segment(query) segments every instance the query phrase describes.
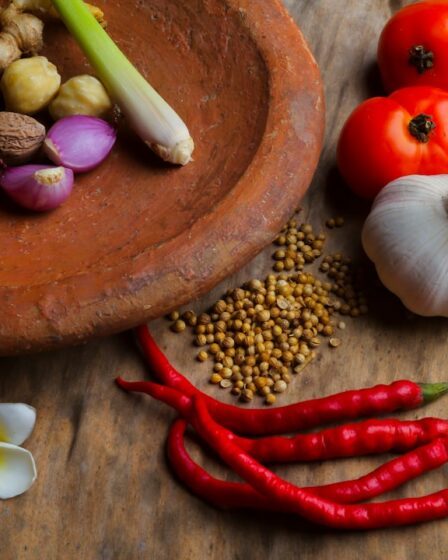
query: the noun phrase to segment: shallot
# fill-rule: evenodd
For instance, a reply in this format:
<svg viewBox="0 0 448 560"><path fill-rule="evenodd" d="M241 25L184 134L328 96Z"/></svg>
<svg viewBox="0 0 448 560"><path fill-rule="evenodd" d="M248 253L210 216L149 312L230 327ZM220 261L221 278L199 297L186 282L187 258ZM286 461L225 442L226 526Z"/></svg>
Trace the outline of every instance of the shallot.
<svg viewBox="0 0 448 560"><path fill-rule="evenodd" d="M23 207L31 210L40 211L45 211L53 209L61 205L69 196L72 190L74 182L74 178L73 171L67 168L44 165L24 165L17 167L11 167L4 170L0 176L0 185L10 198Z"/></svg>
<svg viewBox="0 0 448 560"><path fill-rule="evenodd" d="M95 117L80 115L74 115L62 118L51 127L44 142L43 149L48 158L54 163L65 167L77 172L87 172L96 167L106 159L115 144L117 134L115 128L105 121Z"/></svg>

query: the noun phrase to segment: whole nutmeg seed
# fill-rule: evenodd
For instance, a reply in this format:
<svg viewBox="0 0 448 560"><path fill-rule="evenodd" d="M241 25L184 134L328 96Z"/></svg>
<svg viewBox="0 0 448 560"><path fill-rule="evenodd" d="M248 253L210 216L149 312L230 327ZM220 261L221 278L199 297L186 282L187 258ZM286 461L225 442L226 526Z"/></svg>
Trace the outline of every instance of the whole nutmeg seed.
<svg viewBox="0 0 448 560"><path fill-rule="evenodd" d="M29 116L11 112L0 112L0 158L6 165L19 165L27 162L35 155L41 146L45 138L46 132L45 127L35 119Z"/></svg>

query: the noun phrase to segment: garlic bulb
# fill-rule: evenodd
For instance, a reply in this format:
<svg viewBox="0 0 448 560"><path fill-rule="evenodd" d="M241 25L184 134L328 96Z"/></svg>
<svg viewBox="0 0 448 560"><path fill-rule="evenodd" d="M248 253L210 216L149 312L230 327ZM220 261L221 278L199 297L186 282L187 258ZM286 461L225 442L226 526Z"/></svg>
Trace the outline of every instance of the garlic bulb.
<svg viewBox="0 0 448 560"><path fill-rule="evenodd" d="M388 184L378 195L364 226L362 234L362 244L369 258L374 262L380 279L387 288L399 297L405 306L416 314L427 316L448 316L448 175L424 176L413 175L400 178Z"/></svg>

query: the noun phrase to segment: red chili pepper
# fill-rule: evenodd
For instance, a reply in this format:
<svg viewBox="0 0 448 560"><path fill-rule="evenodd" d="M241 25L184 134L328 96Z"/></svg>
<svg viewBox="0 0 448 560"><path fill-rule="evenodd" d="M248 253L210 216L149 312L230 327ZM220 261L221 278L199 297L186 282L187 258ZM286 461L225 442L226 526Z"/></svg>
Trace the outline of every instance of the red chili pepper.
<svg viewBox="0 0 448 560"><path fill-rule="evenodd" d="M193 460L184 446L184 436L187 424L185 419L177 419L171 426L167 442L168 454L171 466L176 474L194 494L217 507L224 509L261 509L271 511L291 512L293 508L283 502L277 503L259 493L246 483L225 481L215 478ZM366 475L355 480L305 488L316 494L341 503L355 503L371 499L396 488L428 471L438 468L446 462L448 455L441 450L440 440L436 439L428 444L388 462Z"/></svg>
<svg viewBox="0 0 448 560"><path fill-rule="evenodd" d="M210 412L219 423L233 431L250 435L262 435L286 433L314 427L333 422L389 413L401 409L408 410L434 400L448 391L448 383L420 384L409 381L397 381L389 385L380 385L367 389L348 391L322 398L302 402L287 406L269 409L245 409L223 403L201 392L170 364L155 342L146 326L142 325L135 331L149 366L158 379L167 386L174 388L189 396L200 395L205 398Z"/></svg>
<svg viewBox="0 0 448 560"><path fill-rule="evenodd" d="M282 463L302 461L317 461L345 457L350 457L389 452L401 452L413 449L438 437L448 436L448 421L435 418L425 418L417 421L402 421L394 419L369 420L327 429L314 433L296 435L292 437L275 436L252 439L235 436L235 443L262 463Z"/></svg>
<svg viewBox="0 0 448 560"><path fill-rule="evenodd" d="M263 463L269 462L284 463L290 462L326 460L334 458L349 457L393 451L408 451L441 436L448 436L448 421L435 418L426 418L421 420L411 421L403 421L392 419L369 420L353 424L329 428L312 434L301 434L290 437L277 436L254 439L245 438L233 435L231 436L240 447ZM191 398L174 389L151 382L127 382L120 378L115 381L122 388L128 391L144 392L176 409L187 420L191 420Z"/></svg>
<svg viewBox="0 0 448 560"><path fill-rule="evenodd" d="M208 412L205 400L200 397L194 397L194 427L210 447L240 476L267 498L285 506L309 521L337 528L363 530L414 524L448 516L448 490L444 490L419 498L409 498L384 502L352 505L341 504L324 498L315 493L296 486L286 481L259 463L235 444L228 431L217 423ZM437 439L438 444L432 453L440 453L444 460L448 460L447 439Z"/></svg>

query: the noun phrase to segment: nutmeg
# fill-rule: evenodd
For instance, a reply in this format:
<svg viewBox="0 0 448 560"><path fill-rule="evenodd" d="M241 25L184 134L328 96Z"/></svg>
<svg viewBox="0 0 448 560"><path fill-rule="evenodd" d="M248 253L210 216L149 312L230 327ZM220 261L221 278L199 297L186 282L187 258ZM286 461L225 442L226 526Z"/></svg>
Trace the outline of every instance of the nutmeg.
<svg viewBox="0 0 448 560"><path fill-rule="evenodd" d="M35 119L26 115L10 112L0 112L0 158L6 165L18 165L26 162L36 154L45 138L46 132L45 127Z"/></svg>

